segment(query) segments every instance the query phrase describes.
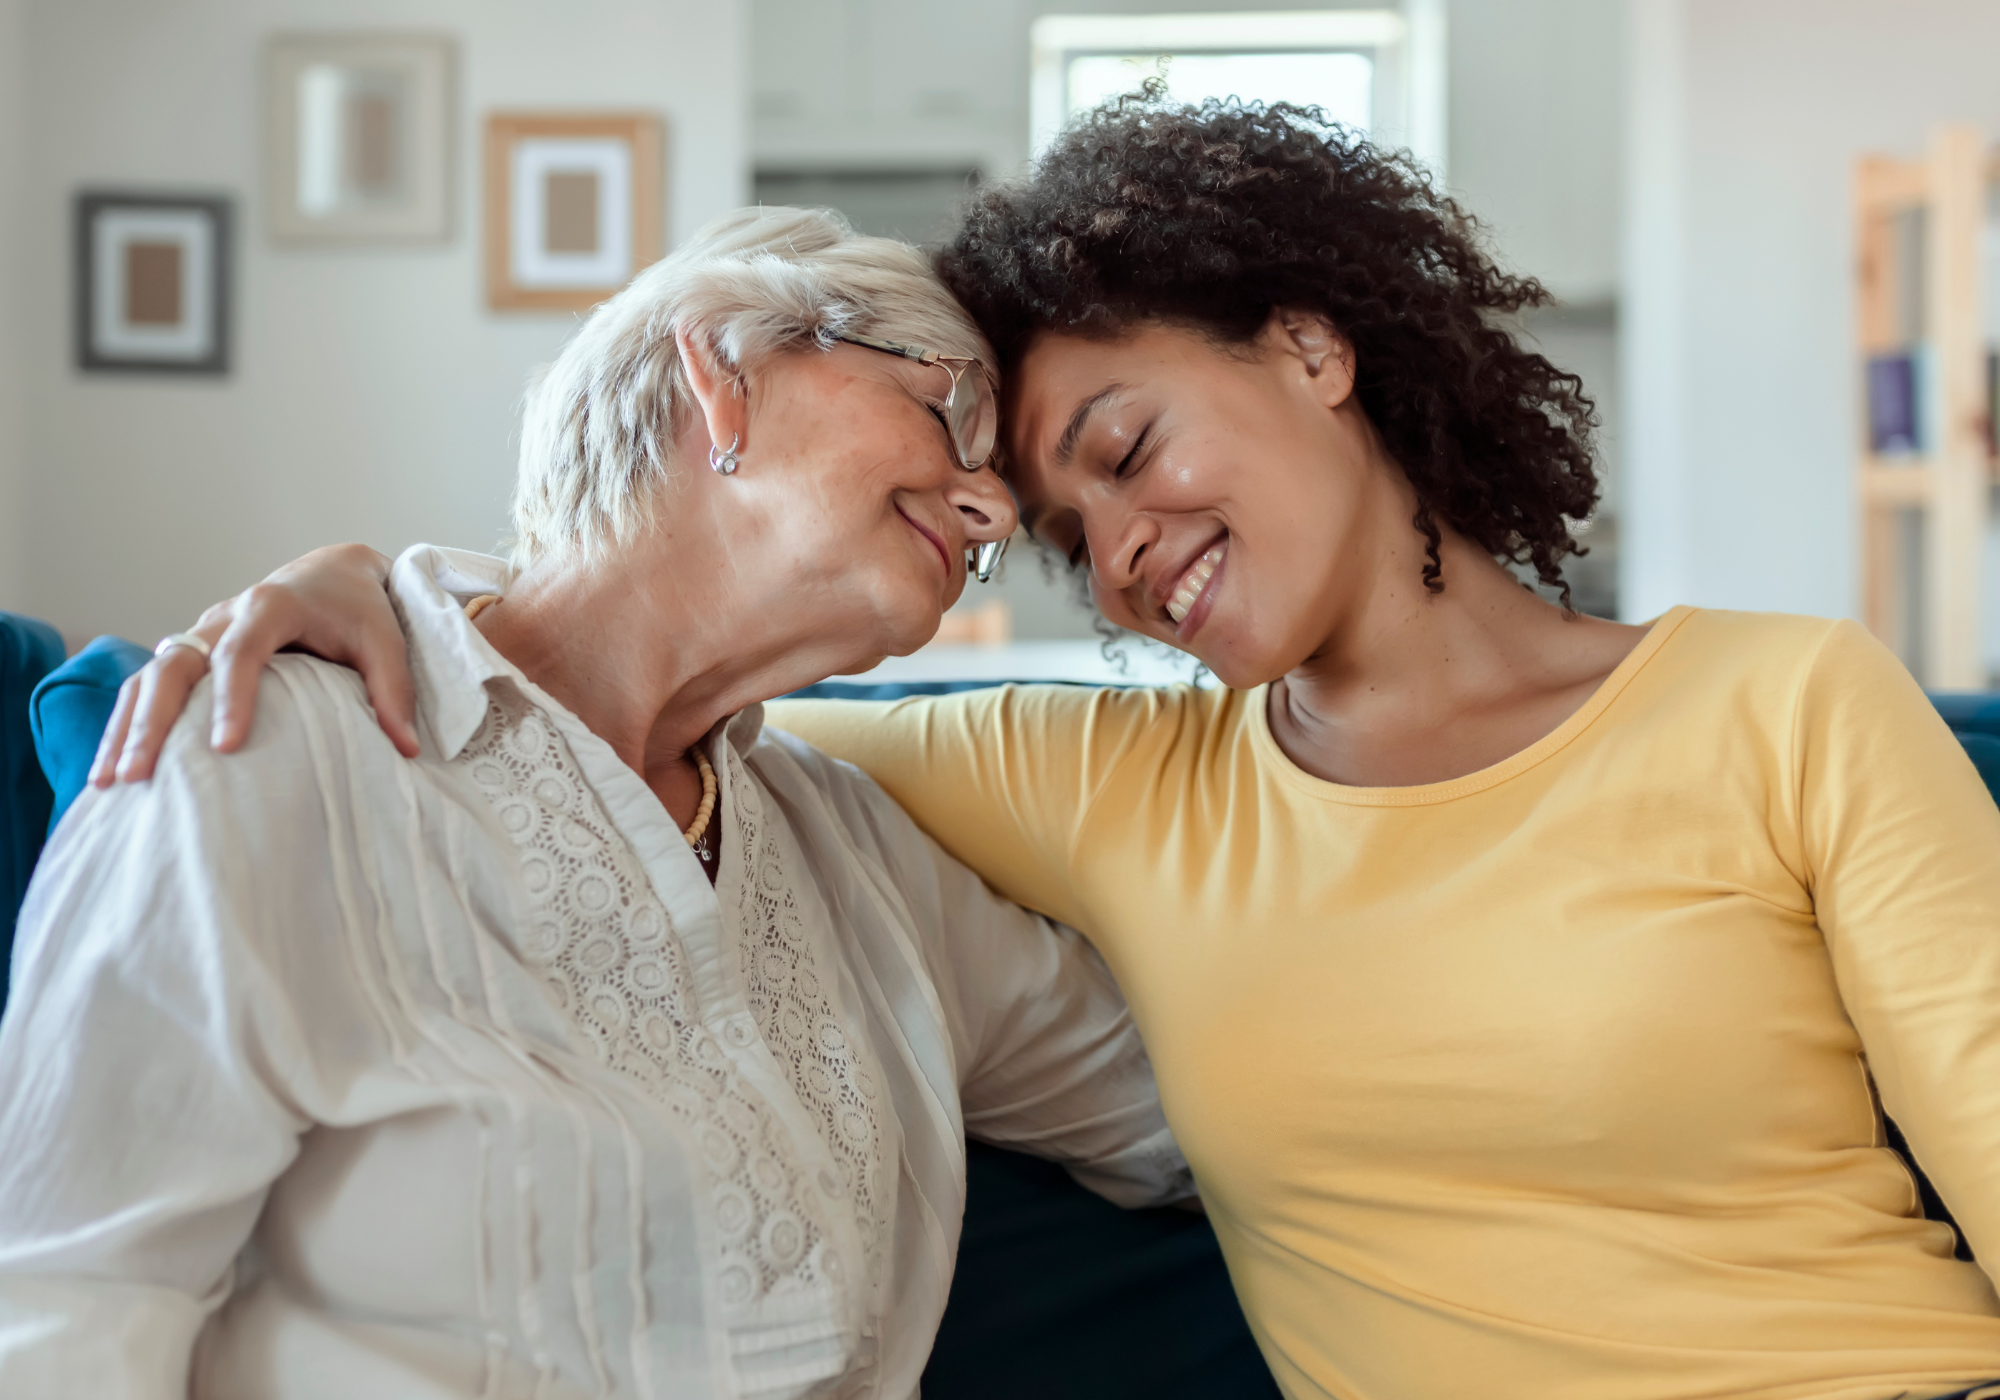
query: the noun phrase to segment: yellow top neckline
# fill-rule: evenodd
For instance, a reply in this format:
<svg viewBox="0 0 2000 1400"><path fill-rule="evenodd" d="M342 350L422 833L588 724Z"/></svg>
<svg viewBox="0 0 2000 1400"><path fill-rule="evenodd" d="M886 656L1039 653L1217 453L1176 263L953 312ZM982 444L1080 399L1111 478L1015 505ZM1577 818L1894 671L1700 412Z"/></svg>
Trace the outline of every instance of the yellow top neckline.
<svg viewBox="0 0 2000 1400"><path fill-rule="evenodd" d="M1374 787L1338 784L1307 773L1287 756L1270 730L1268 712L1270 685L1258 686L1246 696L1252 742L1261 765L1305 795L1349 805L1383 807L1435 805L1480 793L1508 781L1557 753L1585 731L1615 700L1695 609L1682 604L1661 615L1582 706L1540 739L1495 764L1457 778L1410 786Z"/></svg>

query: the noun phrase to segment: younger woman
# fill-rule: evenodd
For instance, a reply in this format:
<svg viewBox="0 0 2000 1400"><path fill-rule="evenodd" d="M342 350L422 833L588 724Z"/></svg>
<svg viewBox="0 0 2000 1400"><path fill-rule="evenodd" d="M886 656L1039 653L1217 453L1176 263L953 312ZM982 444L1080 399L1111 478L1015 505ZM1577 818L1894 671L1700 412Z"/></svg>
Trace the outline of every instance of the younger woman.
<svg viewBox="0 0 2000 1400"><path fill-rule="evenodd" d="M1587 1400L1931 1400L2000 1376L2000 813L1911 677L1854 624L1679 607L1641 628L1581 618L1521 588L1504 559L1554 585L1596 497L1584 396L1497 320L1548 297L1493 266L1467 217L1406 166L1293 110L1125 102L1067 133L1026 181L982 193L940 265L1002 356L1008 474L1029 527L1081 572L1111 622L1199 657L1227 690L1017 688L885 706L784 703L773 720L869 771L931 832L1005 894L1081 928L1107 957L1134 1009L1253 1327L1290 1396L1383 1400L1499 1394ZM1897 1119L1985 1266L1956 1260L1949 1228L1923 1220L1909 1173L1884 1141L1883 1109ZM240 615L234 696L303 609L289 594Z"/></svg>

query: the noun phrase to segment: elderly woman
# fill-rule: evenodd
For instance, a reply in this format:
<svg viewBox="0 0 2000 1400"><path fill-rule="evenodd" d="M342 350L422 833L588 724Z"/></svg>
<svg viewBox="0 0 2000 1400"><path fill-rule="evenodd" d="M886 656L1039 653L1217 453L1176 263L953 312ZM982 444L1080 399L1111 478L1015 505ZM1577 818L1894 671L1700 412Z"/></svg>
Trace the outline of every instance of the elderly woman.
<svg viewBox="0 0 2000 1400"><path fill-rule="evenodd" d="M597 311L528 399L516 507L514 571L469 578L428 547L403 555L391 584L420 697L412 763L379 728L353 673L307 657L283 658L243 760L218 758L193 722L172 733L152 784L86 794L49 850L23 915L13 1004L0 1034L0 1392L9 1395L912 1396L946 1297L963 1203L965 1131L1057 1158L1121 1204L1167 1201L1191 1190L1128 1014L1106 969L1074 936L997 899L860 774L760 725L759 700L923 644L964 585L966 552L1006 539L1016 515L985 461L995 430L986 345L912 250L849 233L828 215L765 209L725 218ZM452 594L502 588L504 603L463 609Z"/></svg>

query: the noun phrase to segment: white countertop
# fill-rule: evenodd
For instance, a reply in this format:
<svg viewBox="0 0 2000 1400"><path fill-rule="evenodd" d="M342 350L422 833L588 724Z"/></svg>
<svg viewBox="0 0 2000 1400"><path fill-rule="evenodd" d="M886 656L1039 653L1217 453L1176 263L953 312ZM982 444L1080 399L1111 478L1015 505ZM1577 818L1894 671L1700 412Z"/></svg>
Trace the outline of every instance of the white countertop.
<svg viewBox="0 0 2000 1400"><path fill-rule="evenodd" d="M979 680L1067 681L1106 684L1170 684L1190 681L1196 663L1191 657L1133 639L1119 644L1126 657L1126 671L1104 658L1099 641L1025 641L989 646L963 645L929 645L908 657L892 657L867 673L829 679L862 683ZM1204 684L1214 685L1212 678L1204 677Z"/></svg>

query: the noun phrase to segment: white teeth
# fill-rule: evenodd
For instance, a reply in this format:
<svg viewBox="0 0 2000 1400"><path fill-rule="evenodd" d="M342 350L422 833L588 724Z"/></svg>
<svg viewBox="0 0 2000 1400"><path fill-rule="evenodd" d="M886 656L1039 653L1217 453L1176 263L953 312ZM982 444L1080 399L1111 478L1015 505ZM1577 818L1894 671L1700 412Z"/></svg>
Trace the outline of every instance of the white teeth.
<svg viewBox="0 0 2000 1400"><path fill-rule="evenodd" d="M1211 580L1224 555L1225 545L1218 544L1204 553L1182 578L1166 605L1167 611L1176 624L1181 623L1192 609Z"/></svg>

